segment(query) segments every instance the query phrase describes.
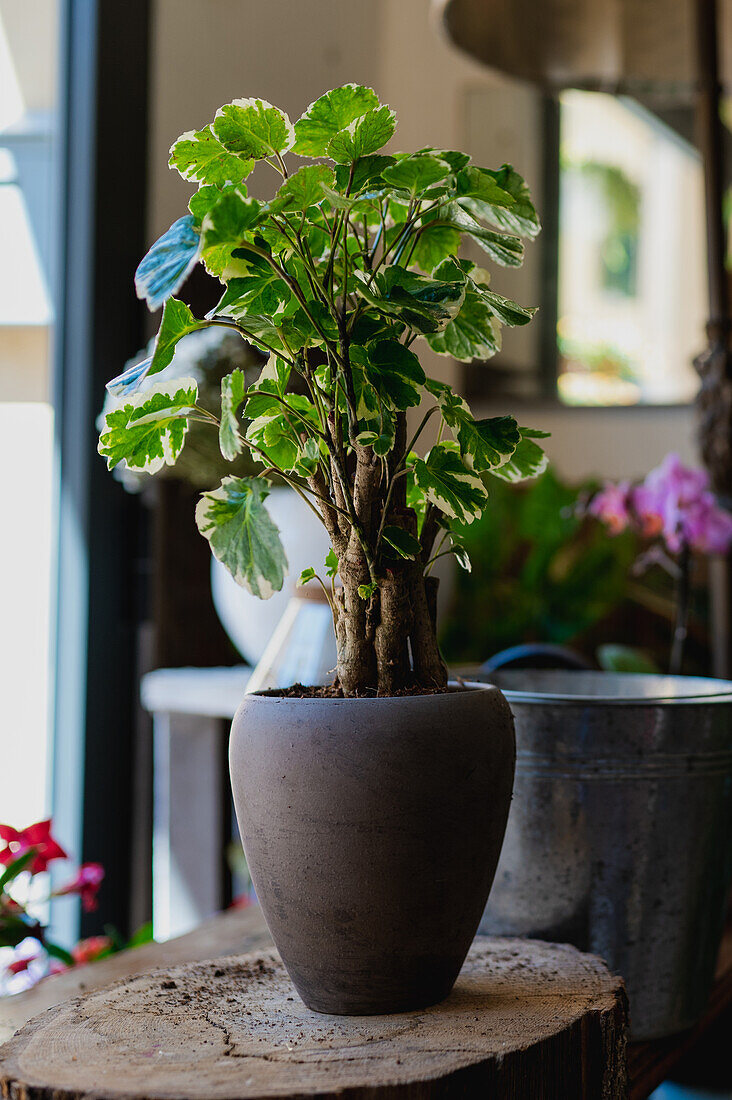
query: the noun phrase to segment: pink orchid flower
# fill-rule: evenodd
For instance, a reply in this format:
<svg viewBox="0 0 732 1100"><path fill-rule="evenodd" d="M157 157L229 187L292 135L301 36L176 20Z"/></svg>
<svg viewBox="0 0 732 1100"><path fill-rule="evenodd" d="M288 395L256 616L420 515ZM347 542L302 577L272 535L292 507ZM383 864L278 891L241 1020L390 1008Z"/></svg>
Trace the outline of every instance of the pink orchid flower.
<svg viewBox="0 0 732 1100"><path fill-rule="evenodd" d="M604 487L594 496L589 505L588 511L603 522L607 527L611 535L618 535L627 528L631 520L630 501L632 491L630 482L625 481L617 484L605 482Z"/></svg>
<svg viewBox="0 0 732 1100"><path fill-rule="evenodd" d="M71 894L78 894L81 898L83 908L85 912L91 912L97 909L97 894L106 872L100 863L89 862L81 865L75 877L65 885L55 890L52 896L61 896Z"/></svg>
<svg viewBox="0 0 732 1100"><path fill-rule="evenodd" d="M49 819L34 824L23 830L17 830L8 825L0 825L0 839L6 842L6 847L0 851L0 863L7 865L30 850L34 850L35 854L28 867L32 875L46 871L49 862L56 859L67 859L67 854L51 835L51 820Z"/></svg>
<svg viewBox="0 0 732 1100"><path fill-rule="evenodd" d="M94 961L109 952L112 946L112 940L107 936L99 935L101 936L93 936L81 941L72 949L71 954L76 964L81 965Z"/></svg>

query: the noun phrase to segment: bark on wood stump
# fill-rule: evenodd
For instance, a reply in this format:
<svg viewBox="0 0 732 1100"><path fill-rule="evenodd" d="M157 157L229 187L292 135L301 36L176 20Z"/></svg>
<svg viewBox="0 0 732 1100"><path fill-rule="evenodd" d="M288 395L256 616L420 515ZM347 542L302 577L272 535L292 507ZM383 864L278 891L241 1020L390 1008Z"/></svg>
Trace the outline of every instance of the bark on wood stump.
<svg viewBox="0 0 732 1100"><path fill-rule="evenodd" d="M153 971L64 1003L33 1019L0 1050L0 1091L13 1100L229 1100L296 1097L370 1098L473 1097L579 1100L615 1100L626 1095L626 1000L621 980L610 975L600 960L565 945L478 937L452 994L444 1003L420 1012L374 1017L334 1017L312 1013L300 1002L275 951L223 958Z"/></svg>

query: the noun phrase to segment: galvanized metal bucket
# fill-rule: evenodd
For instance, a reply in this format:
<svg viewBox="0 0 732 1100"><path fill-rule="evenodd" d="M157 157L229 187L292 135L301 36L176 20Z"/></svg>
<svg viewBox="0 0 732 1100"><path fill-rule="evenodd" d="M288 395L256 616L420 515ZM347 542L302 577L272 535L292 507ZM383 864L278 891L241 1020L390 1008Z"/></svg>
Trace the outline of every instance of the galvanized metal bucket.
<svg viewBox="0 0 732 1100"><path fill-rule="evenodd" d="M523 935L571 943L601 956L627 981L633 1038L653 1038L691 1027L705 1010L723 926L727 894L732 878L732 682L702 678L559 671L506 671L482 676L503 689L516 720L517 758L514 796L501 858L480 931L493 934Z"/></svg>

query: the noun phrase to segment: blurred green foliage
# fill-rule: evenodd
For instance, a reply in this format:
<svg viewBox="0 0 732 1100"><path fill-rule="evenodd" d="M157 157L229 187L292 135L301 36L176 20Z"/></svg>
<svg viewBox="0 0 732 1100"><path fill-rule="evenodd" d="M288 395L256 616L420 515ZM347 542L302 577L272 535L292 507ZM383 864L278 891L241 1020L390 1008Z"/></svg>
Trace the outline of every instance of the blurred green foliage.
<svg viewBox="0 0 732 1100"><path fill-rule="evenodd" d="M600 524L576 515L578 495L597 489L596 481L571 487L561 482L551 468L536 481L519 488L503 483L491 487L489 508L460 535L474 565L471 574L458 569L450 612L442 620L441 645L448 662L480 662L506 647L525 642L577 643L581 636L615 610L625 600L631 567L638 553L638 542L630 532L611 539Z"/></svg>

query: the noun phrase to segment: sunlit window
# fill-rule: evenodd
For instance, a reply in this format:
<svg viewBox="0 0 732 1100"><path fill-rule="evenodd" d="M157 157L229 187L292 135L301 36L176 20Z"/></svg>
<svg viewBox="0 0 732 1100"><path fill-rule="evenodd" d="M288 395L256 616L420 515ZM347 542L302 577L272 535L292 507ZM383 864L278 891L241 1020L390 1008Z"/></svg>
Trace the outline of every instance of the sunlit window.
<svg viewBox="0 0 732 1100"><path fill-rule="evenodd" d="M571 91L562 95L558 315L559 399L570 405L674 404L692 401L699 383L691 360L703 348L706 311L702 169L696 152L656 117L634 103L600 94Z"/></svg>

